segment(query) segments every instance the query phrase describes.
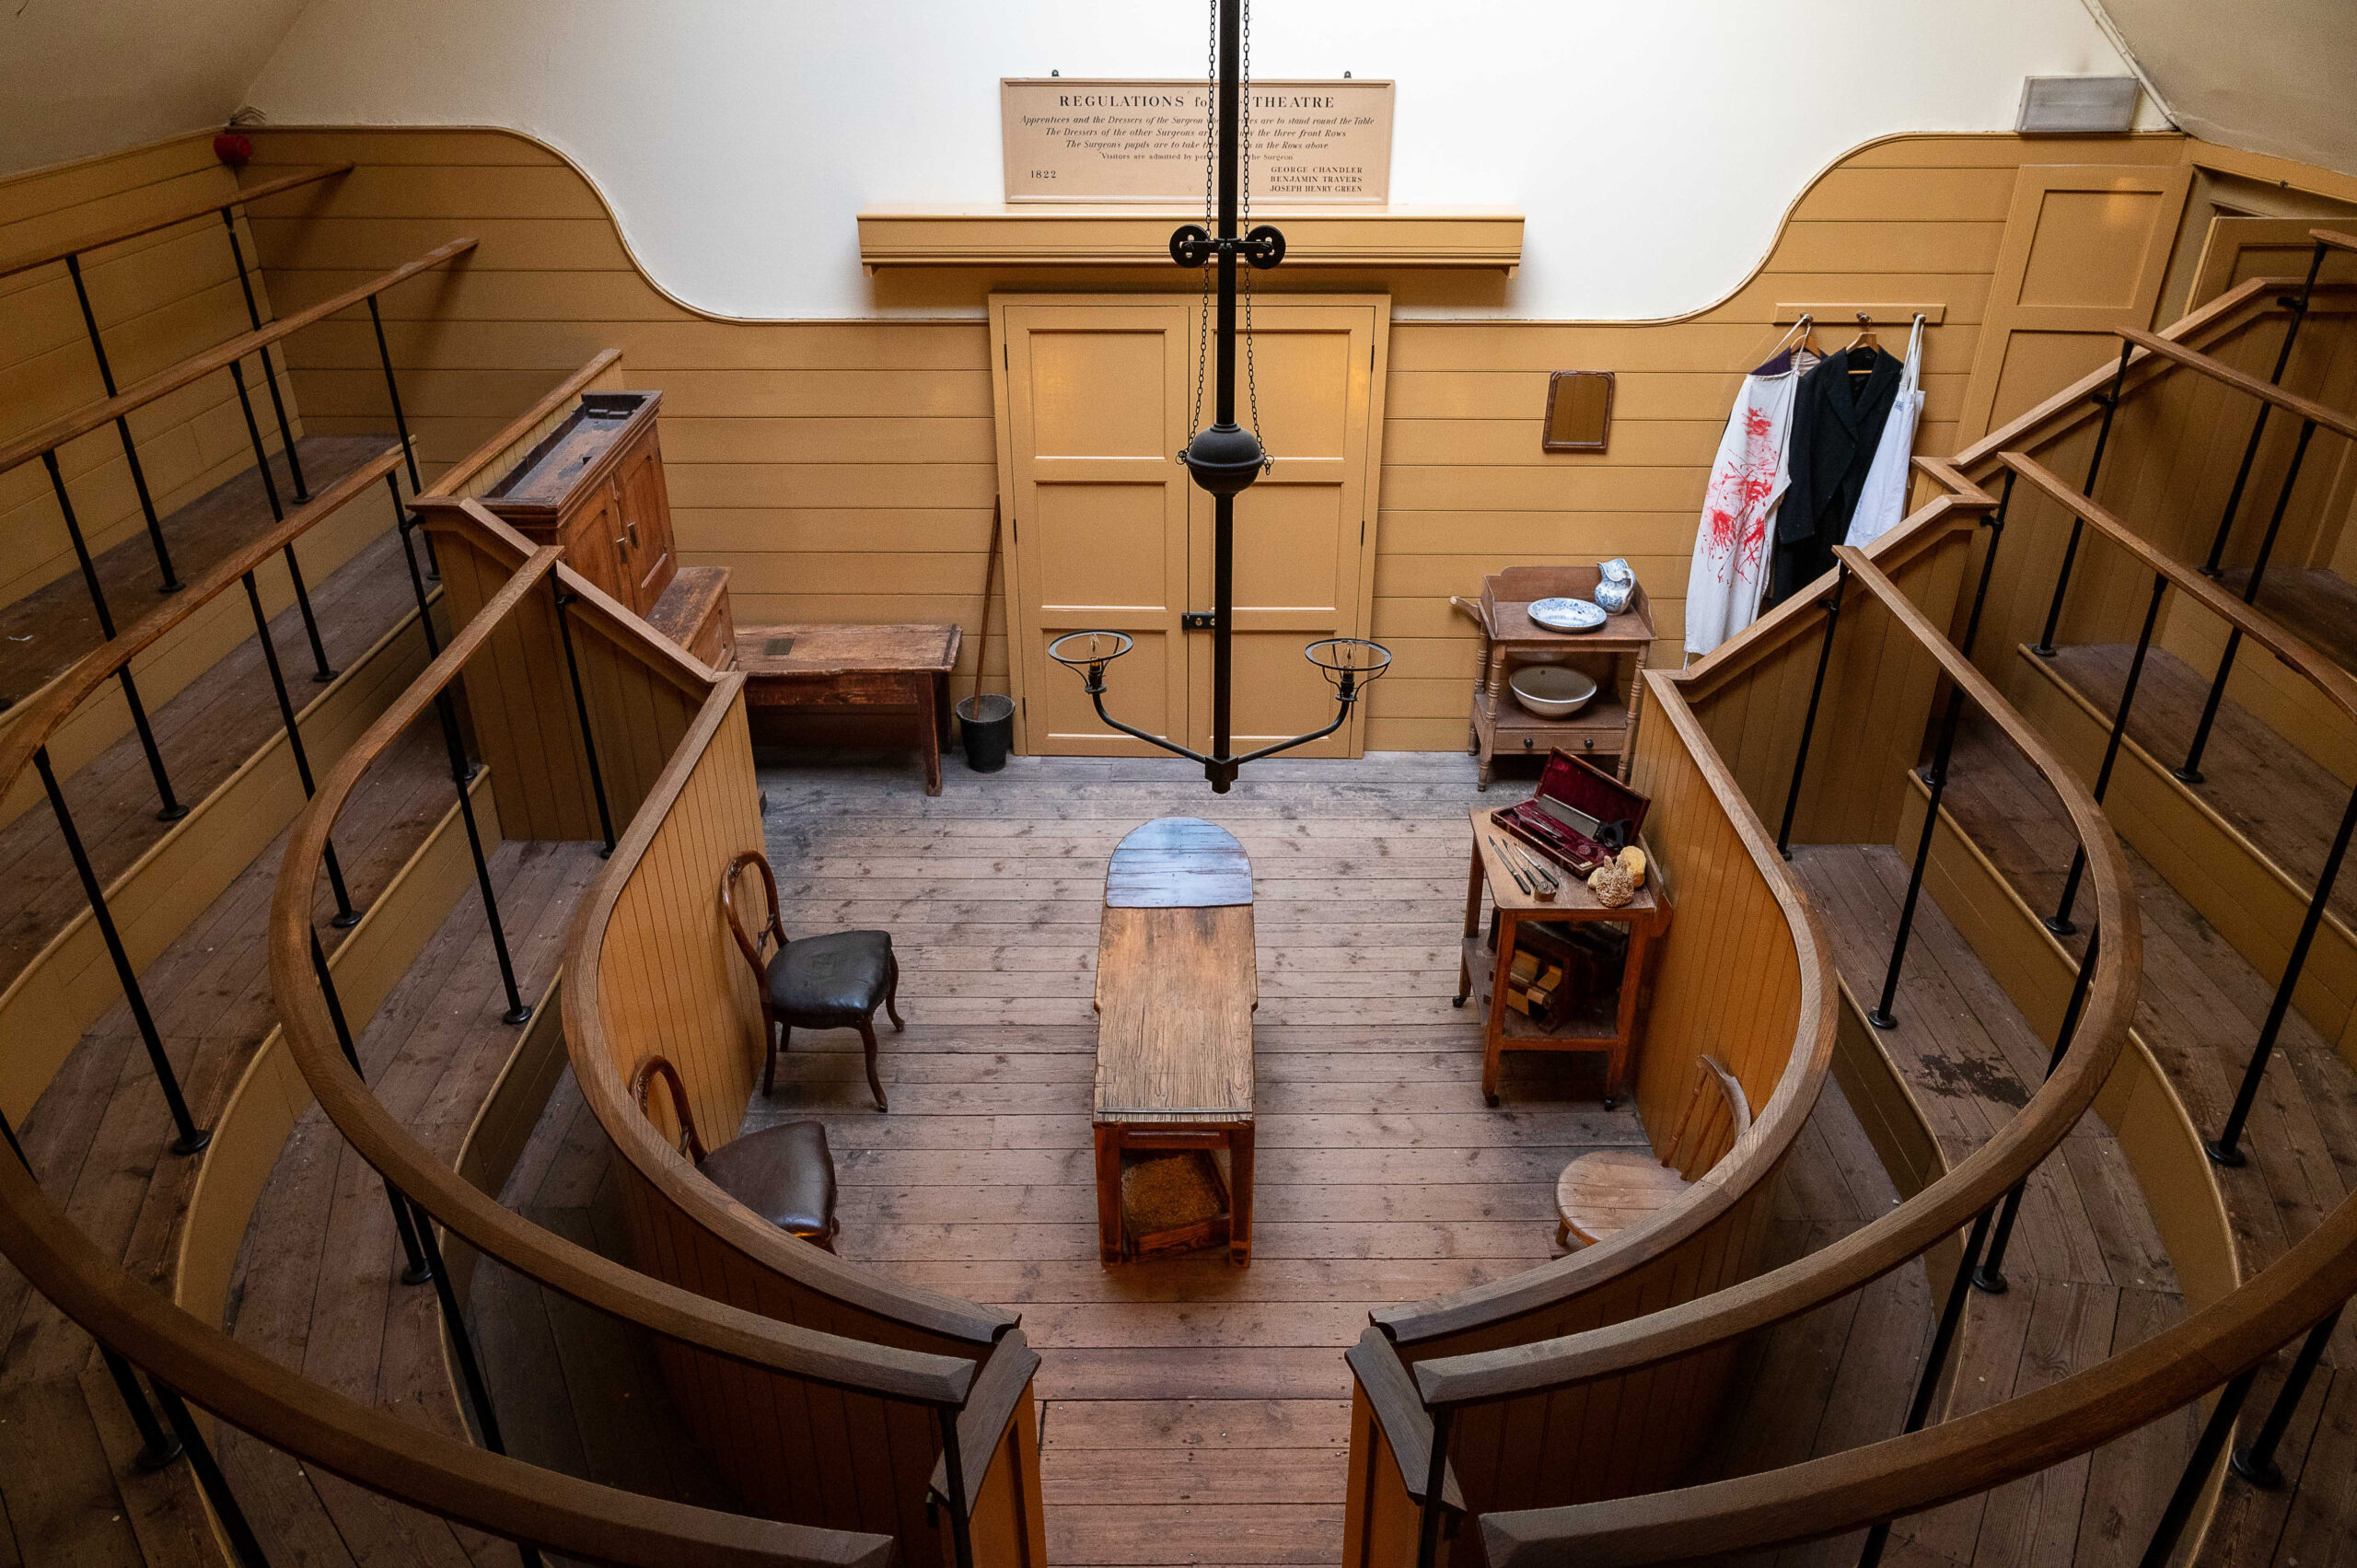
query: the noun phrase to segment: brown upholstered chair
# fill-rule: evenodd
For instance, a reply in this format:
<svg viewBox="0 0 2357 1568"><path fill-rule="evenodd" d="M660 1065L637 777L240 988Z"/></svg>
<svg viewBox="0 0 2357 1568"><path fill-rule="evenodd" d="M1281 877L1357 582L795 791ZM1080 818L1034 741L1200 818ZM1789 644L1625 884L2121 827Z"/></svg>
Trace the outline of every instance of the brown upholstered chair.
<svg viewBox="0 0 2357 1568"><path fill-rule="evenodd" d="M754 972L762 1000L766 1055L762 1085L764 1096L773 1092L776 1056L789 1045L791 1028L855 1028L864 1041L867 1076L878 1109L889 1109L877 1071L877 1044L872 1019L880 1004L898 1031L905 1027L896 1008L899 971L888 932L866 930L843 931L788 941L782 929L774 873L761 852L749 850L737 854L724 874L720 892L722 906L737 946ZM740 877L748 865L759 867L767 900L767 923L758 938L749 932L736 899ZM775 951L764 958L764 944L775 942Z"/></svg>
<svg viewBox="0 0 2357 1568"><path fill-rule="evenodd" d="M715 1150L707 1150L696 1130L687 1094L675 1066L659 1054L642 1063L631 1081L631 1092L643 1113L646 1112L652 1080L658 1075L666 1082L680 1130L679 1150L714 1185L782 1230L832 1252L838 1230L835 1173L823 1124L814 1121L796 1121L737 1137Z"/></svg>
<svg viewBox="0 0 2357 1568"><path fill-rule="evenodd" d="M1612 1148L1593 1151L1573 1159L1560 1175L1558 1247L1588 1246L1646 1220L1693 1184L1682 1175L1682 1166L1715 1120L1715 1112L1702 1110L1707 1087L1716 1087L1731 1120L1730 1144L1748 1131L1752 1118L1745 1092L1733 1073L1705 1054L1666 1153L1657 1160L1649 1149Z"/></svg>

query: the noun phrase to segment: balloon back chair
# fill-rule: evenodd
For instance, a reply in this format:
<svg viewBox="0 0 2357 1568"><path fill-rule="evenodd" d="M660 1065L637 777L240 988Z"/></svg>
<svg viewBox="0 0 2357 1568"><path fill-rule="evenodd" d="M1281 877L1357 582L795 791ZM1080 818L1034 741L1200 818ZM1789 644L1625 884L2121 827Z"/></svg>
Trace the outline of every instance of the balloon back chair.
<svg viewBox="0 0 2357 1568"><path fill-rule="evenodd" d="M720 900L737 945L754 972L762 1001L765 1050L762 1093L773 1093L776 1057L789 1046L792 1028L855 1028L864 1041L867 1078L878 1109L889 1109L877 1071L877 1044L872 1016L881 1005L898 1031L905 1027L896 1006L899 970L888 932L872 930L843 931L788 941L782 928L775 876L764 854L749 849L736 855L723 875ZM757 935L749 928L738 895L742 875L748 866L758 867L766 901L766 923Z"/></svg>

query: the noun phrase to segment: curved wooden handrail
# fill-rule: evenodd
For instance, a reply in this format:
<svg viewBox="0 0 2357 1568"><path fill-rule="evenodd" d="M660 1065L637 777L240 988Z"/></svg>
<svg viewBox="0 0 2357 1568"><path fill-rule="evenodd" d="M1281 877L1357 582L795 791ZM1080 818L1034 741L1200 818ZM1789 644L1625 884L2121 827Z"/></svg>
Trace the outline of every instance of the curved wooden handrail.
<svg viewBox="0 0 2357 1568"><path fill-rule="evenodd" d="M334 296L230 340L122 389L117 395L61 416L0 447L0 473L99 428L157 399L185 387L337 312L361 303L411 277L437 267L472 250L479 242L471 237L451 240L412 261Z"/></svg>
<svg viewBox="0 0 2357 1568"><path fill-rule="evenodd" d="M2331 248L2346 251L2357 252L2357 236L2327 228L2316 228L2309 230L2309 237L2314 240Z"/></svg>
<svg viewBox="0 0 2357 1568"><path fill-rule="evenodd" d="M593 356L527 411L482 445L467 458L448 469L421 494L420 499L455 497L460 489L559 408L622 357L621 349L609 348Z"/></svg>
<svg viewBox="0 0 2357 1568"><path fill-rule="evenodd" d="M526 597L558 571L559 548L536 550L416 679L341 757L291 827L270 911L268 942L273 990L289 1051L327 1116L365 1159L455 1233L545 1286L674 1341L750 1365L821 1384L936 1406L961 1406L975 1376L967 1359L859 1342L788 1324L662 1283L554 1235L510 1212L432 1156L383 1108L343 1055L311 964L310 907L327 839L352 790L377 757L419 716ZM714 693L733 697L742 676L721 677Z"/></svg>
<svg viewBox="0 0 2357 1568"><path fill-rule="evenodd" d="M391 471L401 460L401 447L394 446L336 481L268 531L227 556L114 638L94 649L49 683L15 712L13 724L0 738L0 791L11 788L35 754L97 687L221 594Z"/></svg>
<svg viewBox="0 0 2357 1568"><path fill-rule="evenodd" d="M2091 795L2061 758L1864 552L1843 545L1834 552L1854 580L1937 659L1947 678L1996 723L2053 787L2085 850L2103 937L2085 1004L2069 1051L2030 1100L1971 1156L1898 1206L1842 1238L1769 1273L1646 1316L1550 1341L1421 1362L1412 1370L1427 1408L1460 1406L1563 1388L1650 1366L1722 1343L1813 1309L1896 1269L1966 1225L2030 1173L2073 1128L2107 1081L2128 1036L2142 970L2142 935L2125 854ZM1683 705L1662 703L1675 722Z"/></svg>
<svg viewBox="0 0 2357 1568"><path fill-rule="evenodd" d="M1693 714L1677 691L1672 672L1651 671L1645 677L1655 704L1724 803L1743 843L1782 912L1797 951L1800 990L1794 1040L1783 1070L1747 1134L1673 1202L1646 1223L1535 1268L1432 1301L1377 1309L1369 1317L1397 1345L1411 1345L1544 1311L1667 1252L1715 1220L1775 1167L1806 1122L1832 1058L1838 991L1831 954L1805 896Z"/></svg>
<svg viewBox="0 0 2357 1568"><path fill-rule="evenodd" d="M351 171L355 165L346 162L321 168L283 176L250 187L240 187L226 197L186 203L163 215L134 220L20 254L0 263L0 279L238 205L242 205Z"/></svg>
<svg viewBox="0 0 2357 1568"><path fill-rule="evenodd" d="M2351 1198L2270 1266L2220 1300L2160 1334L2044 1388L1918 1432L1784 1468L1676 1491L1569 1507L1487 1516L1481 1525L1492 1568L1618 1568L1692 1559L1822 1538L1979 1493L2089 1451L2190 1402L2305 1331L2357 1292L2357 1198Z"/></svg>
<svg viewBox="0 0 2357 1568"><path fill-rule="evenodd" d="M2268 615L2222 588L2217 583L2160 552L2117 516L2022 452L2008 450L1999 455L2002 463L2160 575L2166 577L2173 587L2292 668L2344 714L2357 720L2357 679Z"/></svg>
<svg viewBox="0 0 2357 1568"><path fill-rule="evenodd" d="M875 1270L795 1242L711 1185L639 1113L613 1063L598 993L606 934L622 890L644 858L742 681L741 674L726 675L655 784L582 903L568 946L561 991L565 1034L582 1096L616 1147L644 1179L706 1230L757 1262L868 1313L985 1349L1019 1322L1018 1315L892 1280Z"/></svg>
<svg viewBox="0 0 2357 1568"><path fill-rule="evenodd" d="M589 1561L660 1568L687 1562L748 1568L888 1568L894 1550L890 1538L807 1527L710 1510L601 1485L489 1452L338 1394L238 1343L139 1283L89 1242L16 1161L0 1156L0 1252L67 1317L186 1399L299 1459L376 1493L445 1518Z"/></svg>

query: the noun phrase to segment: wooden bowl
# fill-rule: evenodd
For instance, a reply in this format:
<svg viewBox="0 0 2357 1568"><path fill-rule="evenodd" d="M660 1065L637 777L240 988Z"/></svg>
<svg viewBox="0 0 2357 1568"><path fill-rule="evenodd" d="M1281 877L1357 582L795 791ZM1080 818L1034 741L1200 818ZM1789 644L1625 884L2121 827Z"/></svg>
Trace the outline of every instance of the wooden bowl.
<svg viewBox="0 0 2357 1568"><path fill-rule="evenodd" d="M1561 666L1531 665L1515 670L1509 679L1509 688L1517 703L1531 713L1544 718L1562 719L1575 714L1594 698L1598 689L1596 679L1578 669Z"/></svg>

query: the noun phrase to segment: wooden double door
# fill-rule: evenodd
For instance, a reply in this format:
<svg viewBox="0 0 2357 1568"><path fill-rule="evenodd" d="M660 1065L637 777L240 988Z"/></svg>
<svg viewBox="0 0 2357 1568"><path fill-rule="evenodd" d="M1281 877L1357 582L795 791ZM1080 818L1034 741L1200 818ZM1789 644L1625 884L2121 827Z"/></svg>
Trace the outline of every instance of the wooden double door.
<svg viewBox="0 0 2357 1568"><path fill-rule="evenodd" d="M1070 631L1109 627L1136 640L1108 675L1107 710L1124 722L1204 751L1211 748L1212 633L1186 625L1187 615L1212 610L1213 506L1175 459L1193 433L1201 311L1199 296L993 296L991 312L1001 505L1010 524L1008 586L1020 748L1030 754L1153 755L1155 749L1104 725L1074 674L1047 658L1048 645ZM1365 635L1371 610L1388 298L1381 296L1264 296L1255 304L1252 355L1261 436L1276 464L1236 503L1232 721L1237 752L1322 726L1333 717L1332 691L1302 654L1318 638ZM1293 755L1353 757L1363 749L1364 703L1344 729ZM1213 394L1206 366L1201 421L1211 422ZM1251 418L1239 364L1238 422Z"/></svg>

